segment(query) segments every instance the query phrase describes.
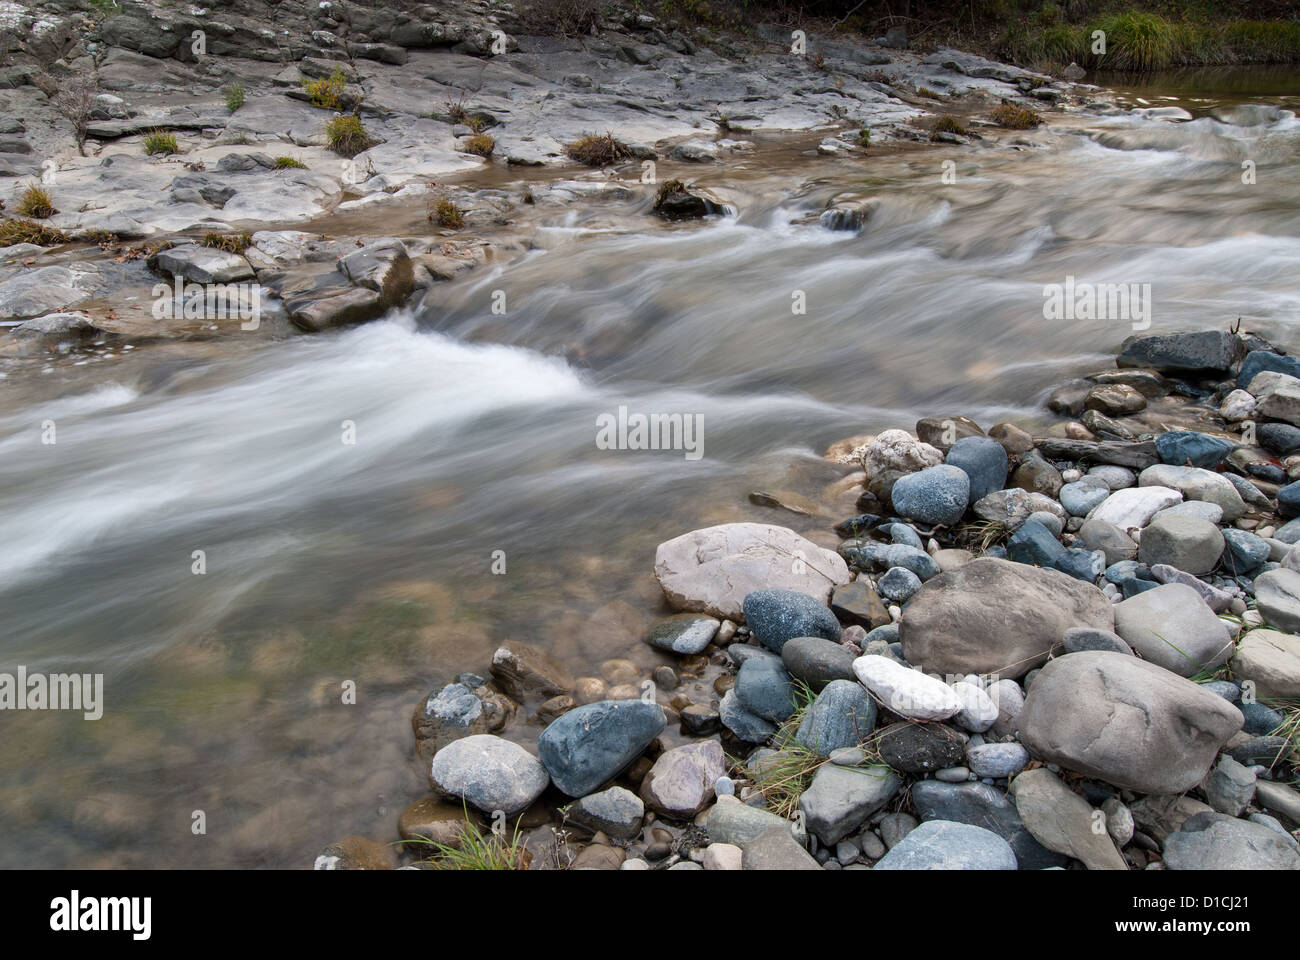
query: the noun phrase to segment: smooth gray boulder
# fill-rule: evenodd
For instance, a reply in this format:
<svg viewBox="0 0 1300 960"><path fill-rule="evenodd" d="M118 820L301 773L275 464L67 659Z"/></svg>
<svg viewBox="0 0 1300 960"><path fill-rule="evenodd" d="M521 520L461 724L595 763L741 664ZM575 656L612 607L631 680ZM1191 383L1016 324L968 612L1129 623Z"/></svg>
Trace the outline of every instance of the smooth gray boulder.
<svg viewBox="0 0 1300 960"><path fill-rule="evenodd" d="M433 787L453 801L463 801L490 815L499 810L510 816L527 808L547 788L549 777L541 762L521 746L497 736L480 733L456 740L442 748L433 758L430 775Z"/></svg>
<svg viewBox="0 0 1300 960"><path fill-rule="evenodd" d="M1233 653L1233 641L1227 625L1216 616L1195 589L1180 583L1167 583L1136 595L1114 606L1115 632L1146 660L1187 678L1225 663Z"/></svg>
<svg viewBox="0 0 1300 960"><path fill-rule="evenodd" d="M1179 831L1169 834L1164 843L1164 863L1168 870L1300 870L1300 855L1279 834L1263 825L1217 813L1198 813L1187 819Z"/></svg>
<svg viewBox="0 0 1300 960"><path fill-rule="evenodd" d="M1138 555L1139 561L1148 565L1166 564L1194 575L1206 574L1213 570L1224 550L1226 539L1214 523L1192 516L1167 515L1157 517L1143 530Z"/></svg>
<svg viewBox="0 0 1300 960"><path fill-rule="evenodd" d="M1300 633L1300 573L1285 567L1268 571L1255 578L1254 584L1257 607L1267 623L1288 634Z"/></svg>
<svg viewBox="0 0 1300 960"><path fill-rule="evenodd" d="M569 796L581 797L592 792L617 774L643 752L665 727L666 719L661 706L637 700L607 700L580 706L562 715L548 725L538 739L538 755L555 785Z"/></svg>
<svg viewBox="0 0 1300 960"><path fill-rule="evenodd" d="M874 866L874 870L1017 870L1018 866L1013 849L1003 838L988 830L972 825L932 819L913 829Z"/></svg>
<svg viewBox="0 0 1300 960"><path fill-rule="evenodd" d="M1145 794L1181 794L1201 782L1220 749L1245 723L1241 711L1221 697L1153 663L1119 653L1090 651L1070 654L1049 662L1033 680L1018 720L1019 738L1035 758Z"/></svg>
<svg viewBox="0 0 1300 960"><path fill-rule="evenodd" d="M809 786L799 798L798 804L805 817L806 828L824 844L831 846L857 830L869 816L890 800L901 786L901 780L893 771L883 767L844 767L825 763L818 770Z"/></svg>

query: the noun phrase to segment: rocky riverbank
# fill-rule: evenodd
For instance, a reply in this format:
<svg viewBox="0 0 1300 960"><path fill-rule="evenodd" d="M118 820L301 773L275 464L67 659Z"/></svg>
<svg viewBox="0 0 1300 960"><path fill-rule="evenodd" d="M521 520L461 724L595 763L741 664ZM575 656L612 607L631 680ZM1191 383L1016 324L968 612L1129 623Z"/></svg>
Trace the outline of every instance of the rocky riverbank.
<svg viewBox="0 0 1300 960"><path fill-rule="evenodd" d="M404 812L399 826L410 858L489 846L514 867L622 869L1300 869L1297 727L1300 691L1300 361L1254 335L1211 331L1129 338L1112 367L1061 385L1047 403L1061 418L1040 437L1011 422L983 427L960 416L924 418L914 428L843 440L827 456L862 468L849 475L864 512L837 523L838 550L826 549L780 525L740 522L692 531L660 544L653 568L674 615L653 626L644 640L670 660L645 678L627 661L607 661L598 676L574 677L539 650L508 643L495 653L488 676L461 675L416 708L412 726L435 793ZM390 865L378 846L355 838L322 854L318 868ZM508 738L524 716L541 728L534 753Z"/></svg>

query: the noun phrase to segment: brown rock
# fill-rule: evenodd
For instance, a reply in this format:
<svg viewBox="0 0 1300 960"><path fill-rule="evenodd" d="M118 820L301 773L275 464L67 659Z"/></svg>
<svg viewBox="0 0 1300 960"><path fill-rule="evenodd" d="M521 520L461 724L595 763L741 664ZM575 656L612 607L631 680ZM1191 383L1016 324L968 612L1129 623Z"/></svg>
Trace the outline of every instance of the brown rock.
<svg viewBox="0 0 1300 960"><path fill-rule="evenodd" d="M531 696L552 697L567 693L574 688L574 679L567 669L542 650L525 643L514 641L508 641L495 651L490 669L492 676L507 695L520 702Z"/></svg>

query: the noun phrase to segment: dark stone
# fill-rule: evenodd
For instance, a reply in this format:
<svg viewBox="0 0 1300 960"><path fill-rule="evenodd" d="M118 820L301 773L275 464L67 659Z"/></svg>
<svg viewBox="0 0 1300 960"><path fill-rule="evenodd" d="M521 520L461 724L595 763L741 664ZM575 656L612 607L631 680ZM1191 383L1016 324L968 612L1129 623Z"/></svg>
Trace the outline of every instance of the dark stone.
<svg viewBox="0 0 1300 960"><path fill-rule="evenodd" d="M569 796L582 797L594 791L636 759L664 729L666 722L664 711L656 704L635 700L599 701L578 707L557 718L543 731L538 740L538 756L556 786Z"/></svg>
<svg viewBox="0 0 1300 960"><path fill-rule="evenodd" d="M1121 638L1112 632L1096 628L1076 627L1066 631L1063 642L1066 653L1073 653L1094 650L1115 652L1133 656L1133 649Z"/></svg>
<svg viewBox="0 0 1300 960"><path fill-rule="evenodd" d="M1000 836L1012 846L1021 870L1036 870L1067 865L1069 859L1042 846L1025 827L1013 802L1001 791L981 783L950 784L934 780L924 780L912 785L911 796L913 805L923 820L945 820L969 824L985 828Z"/></svg>
<svg viewBox="0 0 1300 960"><path fill-rule="evenodd" d="M965 741L953 730L940 724L902 722L889 727L882 731L878 739L878 746L882 757L890 767L904 773L919 775L962 764L965 754Z"/></svg>
<svg viewBox="0 0 1300 960"><path fill-rule="evenodd" d="M1213 469L1233 451L1234 445L1222 439L1194 431L1170 431L1157 437L1154 441L1160 458L1164 463L1178 465L1189 465L1209 469Z"/></svg>
<svg viewBox="0 0 1300 960"><path fill-rule="evenodd" d="M964 471L970 479L969 502L973 503L990 493L1003 489L1007 478L1008 460L1005 448L995 440L981 436L973 436L957 440L946 455L946 463Z"/></svg>
<svg viewBox="0 0 1300 960"><path fill-rule="evenodd" d="M1039 440L1039 448L1043 455L1052 459L1118 465L1140 471L1160 461L1154 442L1091 441L1075 440L1049 437Z"/></svg>
<svg viewBox="0 0 1300 960"><path fill-rule="evenodd" d="M1245 719L1243 731L1249 734L1260 736L1267 736L1280 727L1285 718L1282 713L1262 703L1257 701L1248 703L1237 703Z"/></svg>
<svg viewBox="0 0 1300 960"><path fill-rule="evenodd" d="M753 635L768 649L779 654L787 641L795 637L819 637L838 642L843 629L829 607L810 596L796 591L767 589L750 592L744 599L742 605L748 627Z"/></svg>
<svg viewBox="0 0 1300 960"><path fill-rule="evenodd" d="M1256 427L1256 436L1260 445L1278 454L1287 455L1300 448L1300 428L1289 424L1281 423L1262 423Z"/></svg>
<svg viewBox="0 0 1300 960"><path fill-rule="evenodd" d="M1278 736L1255 736L1228 751L1232 758L1243 765L1250 766L1258 764L1271 767L1290 752L1292 745L1288 739Z"/></svg>
<svg viewBox="0 0 1300 960"><path fill-rule="evenodd" d="M1300 378L1300 358L1278 354L1274 352L1259 350L1253 350L1246 355L1239 371L1236 383L1239 388L1246 389L1252 380L1258 373L1267 371L1278 372Z"/></svg>
<svg viewBox="0 0 1300 960"><path fill-rule="evenodd" d="M794 713L796 707L794 682L780 662L763 658L750 658L742 664L736 678L734 691L744 709L760 718L776 724L781 723Z"/></svg>
<svg viewBox="0 0 1300 960"><path fill-rule="evenodd" d="M831 598L831 609L838 618L846 624L862 626L869 631L877 627L889 624L891 620L887 609L877 592L864 581L860 580L851 583L834 587Z"/></svg>
<svg viewBox="0 0 1300 960"><path fill-rule="evenodd" d="M1012 535L1007 543L1007 557L1014 561L1042 567L1054 567L1057 560L1064 554L1065 549L1047 529L1036 521L1026 520Z"/></svg>
<svg viewBox="0 0 1300 960"><path fill-rule="evenodd" d="M1284 517L1294 517L1300 515L1300 480L1280 488L1277 494L1278 511Z"/></svg>
<svg viewBox="0 0 1300 960"><path fill-rule="evenodd" d="M1152 368L1164 373L1169 372L1207 374L1226 373L1237 359L1241 350L1241 342L1233 333L1213 330L1171 334L1161 334L1129 337L1123 343L1116 361L1118 367L1135 367Z"/></svg>
<svg viewBox="0 0 1300 960"><path fill-rule="evenodd" d="M793 677L806 683L814 691L820 691L830 682L837 679L856 680L852 667L854 656L847 648L833 641L814 637L797 637L788 641L782 649L781 657L786 669Z"/></svg>

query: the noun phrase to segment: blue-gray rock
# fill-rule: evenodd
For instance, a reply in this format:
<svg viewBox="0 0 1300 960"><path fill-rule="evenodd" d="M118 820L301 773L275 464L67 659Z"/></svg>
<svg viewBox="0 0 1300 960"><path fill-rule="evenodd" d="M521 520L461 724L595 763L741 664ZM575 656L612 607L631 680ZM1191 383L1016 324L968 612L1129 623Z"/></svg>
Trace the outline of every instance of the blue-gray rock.
<svg viewBox="0 0 1300 960"><path fill-rule="evenodd" d="M1246 719L1242 729L1245 733L1253 735L1270 735L1281 726L1285 719L1282 713L1258 701L1248 703L1238 703L1238 707Z"/></svg>
<svg viewBox="0 0 1300 960"><path fill-rule="evenodd" d="M727 647L727 653L729 657L738 667L750 659L766 659L781 663L781 657L764 648L751 643L733 643Z"/></svg>
<svg viewBox="0 0 1300 960"><path fill-rule="evenodd" d="M912 571L902 567L893 567L884 574L878 582L878 587L881 594L888 599L897 603L904 603L912 597L922 586L921 579Z"/></svg>
<svg viewBox="0 0 1300 960"><path fill-rule="evenodd" d="M1108 497L1112 491L1104 481L1093 477L1086 477L1081 480L1065 484L1060 489L1058 497L1062 505L1071 516L1084 516Z"/></svg>
<svg viewBox="0 0 1300 960"><path fill-rule="evenodd" d="M1121 638L1112 632L1096 628L1072 628L1066 631L1063 641L1066 654L1092 650L1110 651L1133 656L1133 649Z"/></svg>
<svg viewBox="0 0 1300 960"><path fill-rule="evenodd" d="M789 674L797 680L804 682L815 692L821 690L832 681L839 680L855 681L852 665L855 656L845 646L821 638L809 637L798 637L787 641L782 651L781 660Z"/></svg>
<svg viewBox="0 0 1300 960"><path fill-rule="evenodd" d="M901 523L894 523L882 529L890 536L893 543L912 547L916 549L923 549L924 545L919 535L908 525Z"/></svg>
<svg viewBox="0 0 1300 960"><path fill-rule="evenodd" d="M885 555L886 569L895 568L902 568L910 571L916 575L920 580L925 581L939 574L942 570L936 560L921 549L900 544L890 545Z"/></svg>
<svg viewBox="0 0 1300 960"><path fill-rule="evenodd" d="M858 830L872 813L884 806L898 792L902 781L893 771L880 767L855 768L824 764L817 771L810 785L799 798L798 805L804 815L806 828L825 845L831 846Z"/></svg>
<svg viewBox="0 0 1300 960"><path fill-rule="evenodd" d="M1156 437L1155 442L1157 452L1163 462L1167 464L1192 466L1212 469L1232 452L1235 444L1200 432L1179 430L1166 432Z"/></svg>
<svg viewBox="0 0 1300 960"><path fill-rule="evenodd" d="M1200 331L1196 332L1137 336L1126 338L1116 359L1117 366L1124 368L1138 367L1154 369L1161 372L1210 374L1227 372L1241 352L1240 342L1236 336L1225 331Z"/></svg>
<svg viewBox="0 0 1300 960"><path fill-rule="evenodd" d="M912 802L919 815L926 821L954 821L974 825L991 831L1010 844L1022 869L1033 870L1065 865L1069 858L1044 848L1026 828L1013 802L1001 791L982 783L950 784L927 780L913 784L911 795Z"/></svg>
<svg viewBox="0 0 1300 960"><path fill-rule="evenodd" d="M1287 455L1300 449L1300 428L1287 423L1264 423L1258 425L1256 429L1256 437L1260 445L1278 454Z"/></svg>
<svg viewBox="0 0 1300 960"><path fill-rule="evenodd" d="M744 598L743 607L747 625L755 637L768 649L778 654L789 639L804 636L819 637L838 642L842 629L834 614L826 604L798 591L765 589L751 592Z"/></svg>
<svg viewBox="0 0 1300 960"><path fill-rule="evenodd" d="M1265 826L1217 813L1197 813L1186 820L1180 829L1167 837L1164 846L1164 862L1168 870L1300 870L1300 855L1282 838Z"/></svg>
<svg viewBox="0 0 1300 960"><path fill-rule="evenodd" d="M1278 510L1281 516L1290 518L1300 515L1300 481L1289 484L1281 488L1277 493Z"/></svg>
<svg viewBox="0 0 1300 960"><path fill-rule="evenodd" d="M734 689L742 707L750 713L772 723L779 724L793 714L796 708L794 683L781 662L755 658L746 661L737 673Z"/></svg>
<svg viewBox="0 0 1300 960"><path fill-rule="evenodd" d="M989 830L968 824L941 820L929 820L910 832L875 865L874 870L1017 870L1018 866L1016 855L1006 840Z"/></svg>
<svg viewBox="0 0 1300 960"><path fill-rule="evenodd" d="M1241 687L1232 681L1220 680L1206 682L1201 685L1203 689L1215 693L1231 703L1238 703L1241 697Z"/></svg>
<svg viewBox="0 0 1300 960"><path fill-rule="evenodd" d="M1267 371L1283 373L1295 377L1300 377L1300 358L1280 354L1264 350L1253 350L1247 354L1243 361L1236 381L1239 388L1246 389L1252 380L1258 373Z"/></svg>
<svg viewBox="0 0 1300 960"><path fill-rule="evenodd" d="M861 685L855 681L840 679L829 682L806 711L796 734L796 740L805 747L823 757L829 757L834 750L857 746L867 738L874 729L877 715L876 705Z"/></svg>
<svg viewBox="0 0 1300 960"><path fill-rule="evenodd" d="M1044 511L1037 511L1030 514L1027 520L1037 523L1049 531L1053 537L1059 538L1064 530L1064 519L1052 513Z"/></svg>
<svg viewBox="0 0 1300 960"><path fill-rule="evenodd" d="M1293 544L1300 541L1300 518L1296 518L1282 525L1275 533L1274 538L1284 543Z"/></svg>
<svg viewBox="0 0 1300 960"><path fill-rule="evenodd" d="M899 478L892 489L890 497L896 511L901 516L929 524L954 525L961 519L969 502L970 480L965 471L947 464L939 464Z"/></svg>
<svg viewBox="0 0 1300 960"><path fill-rule="evenodd" d="M592 830L603 832L616 839L631 839L639 833L645 812L644 803L636 794L622 787L614 786L604 791L586 796L578 800L568 808L567 820Z"/></svg>
<svg viewBox="0 0 1300 960"><path fill-rule="evenodd" d="M945 459L946 464L961 469L969 477L968 502L972 503L993 492L1003 489L1007 478L1008 468L1008 458L1005 448L995 440L988 437L966 437L956 441L950 449Z"/></svg>
<svg viewBox="0 0 1300 960"><path fill-rule="evenodd" d="M594 791L636 759L663 730L666 724L665 712L656 704L634 700L598 701L578 707L562 715L547 726L538 739L538 755L557 788L570 796L581 797Z"/></svg>
<svg viewBox="0 0 1300 960"><path fill-rule="evenodd" d="M966 758L969 769L979 777L996 779L1009 777L1023 769L1029 761L1030 757L1027 750L1018 743L986 743L968 748Z"/></svg>
<svg viewBox="0 0 1300 960"><path fill-rule="evenodd" d="M1236 489L1245 503L1266 509L1271 506L1270 498L1257 486L1246 478L1230 472L1223 474ZM1261 476L1269 482L1283 485L1288 481L1284 470L1269 464L1256 464L1247 464L1247 470L1254 475Z"/></svg>
<svg viewBox="0 0 1300 960"><path fill-rule="evenodd" d="M726 692L719 704L719 720L740 740L751 743L761 743L766 741L776 733L776 725L748 711L740 702L733 689Z"/></svg>
<svg viewBox="0 0 1300 960"><path fill-rule="evenodd" d="M1027 520L1012 534L1007 543L1007 551L1009 559L1021 563L1044 567L1054 567L1056 562L1063 554L1065 549L1047 529L1036 522Z"/></svg>
<svg viewBox="0 0 1300 960"><path fill-rule="evenodd" d="M1067 548L1056 560L1053 566L1057 570L1082 581L1093 583L1101 576L1105 566L1105 556L1103 552L1076 548Z"/></svg>
<svg viewBox="0 0 1300 960"><path fill-rule="evenodd" d="M714 638L721 624L716 618L694 613L682 613L670 617L658 623L651 629L646 637L646 642L659 649L683 655L693 655L701 653Z"/></svg>
<svg viewBox="0 0 1300 960"><path fill-rule="evenodd" d="M1233 528L1224 528L1222 534L1228 548L1222 559L1225 569L1235 574L1249 574L1269 559L1269 543L1262 538L1250 532Z"/></svg>
<svg viewBox="0 0 1300 960"><path fill-rule="evenodd" d="M1130 599L1142 593L1155 589L1161 585L1160 583L1142 578L1133 577L1122 581L1119 585L1124 599Z"/></svg>
<svg viewBox="0 0 1300 960"><path fill-rule="evenodd" d="M1104 574L1107 580L1117 585L1135 577L1141 577L1145 579L1150 579L1150 568L1136 560L1125 560L1114 563L1105 569Z"/></svg>

